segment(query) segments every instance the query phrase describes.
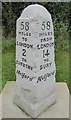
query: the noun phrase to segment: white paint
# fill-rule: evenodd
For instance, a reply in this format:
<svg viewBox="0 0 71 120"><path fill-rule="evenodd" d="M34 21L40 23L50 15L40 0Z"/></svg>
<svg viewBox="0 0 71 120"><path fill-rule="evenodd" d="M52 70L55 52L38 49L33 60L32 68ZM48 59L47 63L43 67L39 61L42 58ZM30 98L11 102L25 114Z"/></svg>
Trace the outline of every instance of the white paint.
<svg viewBox="0 0 71 120"><path fill-rule="evenodd" d="M42 6L35 4L36 5L31 5L24 9L24 10L21 15L17 21L17 25L16 40L16 64L16 86L14 102L21 108L30 115L30 116L35 118L36 117L45 109L56 101L56 97L55 78L55 70L54 51L54 36L52 20L50 13ZM42 78L41 80L40 82L40 78ZM50 36L49 34L50 31ZM24 61L21 60L23 59ZM47 52L47 56L46 54ZM20 63L21 62L23 63Z"/></svg>

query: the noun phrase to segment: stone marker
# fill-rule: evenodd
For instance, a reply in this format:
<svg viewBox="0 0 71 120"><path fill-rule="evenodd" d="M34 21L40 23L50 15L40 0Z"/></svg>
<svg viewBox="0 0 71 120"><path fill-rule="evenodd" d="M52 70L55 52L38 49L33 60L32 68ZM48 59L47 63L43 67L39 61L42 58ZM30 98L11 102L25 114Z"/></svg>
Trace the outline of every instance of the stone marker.
<svg viewBox="0 0 71 120"><path fill-rule="evenodd" d="M50 13L42 6L41 5L33 4L35 5L31 5L24 9L24 10L21 15L17 21L16 42L16 85L14 101L19 107L32 117L35 118L48 107L56 101L56 96L55 77L55 70L54 51L54 36L52 20Z"/></svg>

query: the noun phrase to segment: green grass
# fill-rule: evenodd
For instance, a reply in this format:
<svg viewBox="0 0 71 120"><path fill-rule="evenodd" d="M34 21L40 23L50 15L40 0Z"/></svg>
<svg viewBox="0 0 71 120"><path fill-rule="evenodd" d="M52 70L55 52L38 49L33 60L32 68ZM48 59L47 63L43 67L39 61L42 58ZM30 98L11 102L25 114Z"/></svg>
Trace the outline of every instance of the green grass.
<svg viewBox="0 0 71 120"><path fill-rule="evenodd" d="M2 41L0 37L0 93L2 89Z"/></svg>
<svg viewBox="0 0 71 120"><path fill-rule="evenodd" d="M2 55L2 87L4 87L4 85L5 85L7 81L14 81L15 79L15 51L16 50L12 49L10 50L9 50L5 53Z"/></svg>
<svg viewBox="0 0 71 120"><path fill-rule="evenodd" d="M7 81L14 81L16 79L15 74L15 41L17 41L13 38L9 40L3 40L2 43L2 52L3 50L2 55L2 88L3 88Z"/></svg>
<svg viewBox="0 0 71 120"><path fill-rule="evenodd" d="M0 50L0 93L2 89L2 55Z"/></svg>
<svg viewBox="0 0 71 120"><path fill-rule="evenodd" d="M58 50L56 53L56 58L55 56L56 62L56 81L59 82L66 82L69 88L69 55L68 51Z"/></svg>
<svg viewBox="0 0 71 120"><path fill-rule="evenodd" d="M15 46L14 44L13 46L13 41L15 45L15 40L16 39L11 39L10 41L6 41L6 43L4 39L3 44L4 42L3 47L2 62L2 88L3 88L7 81L14 81L16 79L15 72ZM59 82L66 82L69 88L69 55L68 51L62 50L58 48L55 53L56 68L56 81Z"/></svg>

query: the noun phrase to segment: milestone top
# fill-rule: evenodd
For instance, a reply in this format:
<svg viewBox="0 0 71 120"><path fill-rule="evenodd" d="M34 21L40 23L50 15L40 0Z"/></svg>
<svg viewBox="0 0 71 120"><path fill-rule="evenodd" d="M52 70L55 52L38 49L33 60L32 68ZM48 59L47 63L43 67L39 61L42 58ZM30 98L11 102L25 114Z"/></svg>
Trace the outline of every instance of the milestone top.
<svg viewBox="0 0 71 120"><path fill-rule="evenodd" d="M51 16L47 9L42 6L37 4L32 4L34 5L31 5L25 8L20 17L23 18L27 18L25 19L30 18L31 19L36 18L40 18L38 17L43 18L49 18L47 17L51 18Z"/></svg>

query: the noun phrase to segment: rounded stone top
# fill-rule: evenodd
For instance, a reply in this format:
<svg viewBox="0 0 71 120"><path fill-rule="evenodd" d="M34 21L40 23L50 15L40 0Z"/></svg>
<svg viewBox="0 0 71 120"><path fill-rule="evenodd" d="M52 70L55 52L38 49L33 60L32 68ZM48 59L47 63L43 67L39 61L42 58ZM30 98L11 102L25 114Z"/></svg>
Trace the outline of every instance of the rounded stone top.
<svg viewBox="0 0 71 120"><path fill-rule="evenodd" d="M20 17L23 18L29 18L31 19L36 18L40 18L38 17L43 18L49 18L50 17L51 19L51 15L50 14L45 7L42 6L37 4L33 4L31 5L30 5L24 9Z"/></svg>

